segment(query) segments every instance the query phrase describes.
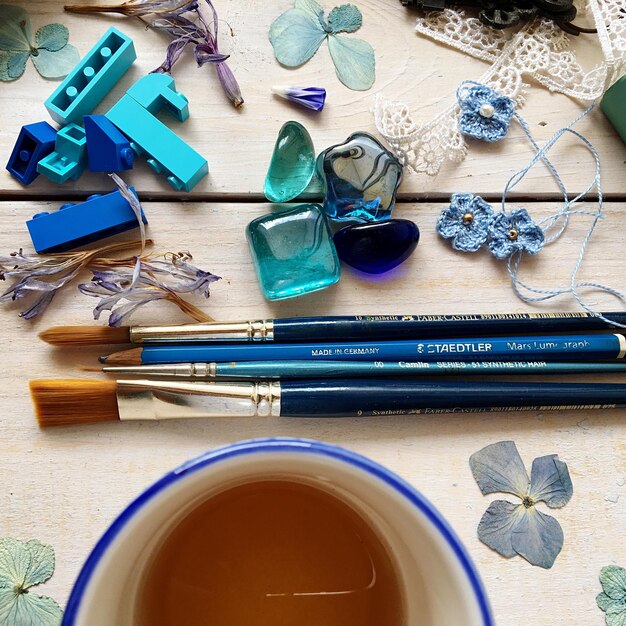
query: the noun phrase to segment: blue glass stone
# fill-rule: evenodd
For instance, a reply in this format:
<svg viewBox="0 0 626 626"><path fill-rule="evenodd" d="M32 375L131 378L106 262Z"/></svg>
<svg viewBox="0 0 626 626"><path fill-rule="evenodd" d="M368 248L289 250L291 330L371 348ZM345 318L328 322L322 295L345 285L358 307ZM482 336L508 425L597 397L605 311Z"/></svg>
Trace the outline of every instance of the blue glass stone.
<svg viewBox="0 0 626 626"><path fill-rule="evenodd" d="M316 163L317 174L323 184L325 193L324 210L330 218L339 221L377 222L390 219L395 202L397 190L402 178L402 164L372 136L363 132L358 132L351 135L345 142L326 149L319 156Z"/></svg>
<svg viewBox="0 0 626 626"><path fill-rule="evenodd" d="M304 204L291 209L274 212L258 218L248 224L246 232L254 264L263 294L269 300L275 300L289 298L320 290L335 284L340 278L341 267L326 218L319 204Z"/></svg>
<svg viewBox="0 0 626 626"><path fill-rule="evenodd" d="M376 274L387 272L404 262L413 252L417 246L420 234L417 225L410 220L398 219L393 219L381 223L363 224L344 227L334 235L335 246L340 259L347 264L365 273Z"/></svg>

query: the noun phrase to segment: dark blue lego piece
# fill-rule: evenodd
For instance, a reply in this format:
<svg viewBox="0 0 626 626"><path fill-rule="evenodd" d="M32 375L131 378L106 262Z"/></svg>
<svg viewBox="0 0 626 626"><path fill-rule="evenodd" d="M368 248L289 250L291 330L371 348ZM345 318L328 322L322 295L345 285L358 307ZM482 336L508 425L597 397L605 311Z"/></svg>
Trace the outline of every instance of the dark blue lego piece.
<svg viewBox="0 0 626 626"><path fill-rule="evenodd" d="M131 169L134 162L134 154L129 141L105 115L85 115L84 120L84 127L86 132L89 169L94 172L114 172Z"/></svg>
<svg viewBox="0 0 626 626"><path fill-rule="evenodd" d="M37 166L39 161L54 151L57 132L48 122L39 122L23 126L20 132L6 168L16 179L24 185L30 185L38 175Z"/></svg>
<svg viewBox="0 0 626 626"><path fill-rule="evenodd" d="M138 227L138 222L129 202L117 190L107 195L92 195L83 203L62 205L58 211L51 213L39 213L26 223L35 249L37 253L47 253L67 251L110 236ZM142 210L142 222L148 223ZM135 190L131 187L131 191L136 194Z"/></svg>

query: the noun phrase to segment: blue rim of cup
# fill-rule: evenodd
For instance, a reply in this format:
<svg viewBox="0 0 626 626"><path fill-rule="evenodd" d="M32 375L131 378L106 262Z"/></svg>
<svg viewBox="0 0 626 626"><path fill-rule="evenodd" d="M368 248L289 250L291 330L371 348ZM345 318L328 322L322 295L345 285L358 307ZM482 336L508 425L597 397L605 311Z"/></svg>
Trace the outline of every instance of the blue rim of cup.
<svg viewBox="0 0 626 626"><path fill-rule="evenodd" d="M122 511L105 532L95 546L85 562L71 591L61 626L73 626L79 610L83 596L93 574L101 559L121 530L142 507L163 491L189 474L225 460L252 453L275 452L303 452L316 454L342 461L361 469L383 482L405 498L423 513L441 535L459 562L469 582L480 610L483 626L495 626L486 593L477 571L463 545L447 522L430 502L419 492L407 482L383 466L361 455L340 447L314 440L295 438L263 438L243 441L208 452L181 465L165 475L142 493Z"/></svg>

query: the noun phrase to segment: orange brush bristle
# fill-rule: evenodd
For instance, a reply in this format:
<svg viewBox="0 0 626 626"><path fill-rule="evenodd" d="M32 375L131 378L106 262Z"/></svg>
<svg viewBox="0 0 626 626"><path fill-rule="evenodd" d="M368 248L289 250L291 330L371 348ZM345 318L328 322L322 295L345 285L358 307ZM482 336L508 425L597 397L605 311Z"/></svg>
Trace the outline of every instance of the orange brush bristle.
<svg viewBox="0 0 626 626"><path fill-rule="evenodd" d="M130 343L130 327L125 327L115 328L107 326L58 326L44 331L39 334L40 339L50 344L60 346L79 346L92 345L121 344Z"/></svg>
<svg viewBox="0 0 626 626"><path fill-rule="evenodd" d="M120 420L116 394L116 383L111 381L44 379L29 381L30 392L39 426L43 428L59 426L79 425Z"/></svg>

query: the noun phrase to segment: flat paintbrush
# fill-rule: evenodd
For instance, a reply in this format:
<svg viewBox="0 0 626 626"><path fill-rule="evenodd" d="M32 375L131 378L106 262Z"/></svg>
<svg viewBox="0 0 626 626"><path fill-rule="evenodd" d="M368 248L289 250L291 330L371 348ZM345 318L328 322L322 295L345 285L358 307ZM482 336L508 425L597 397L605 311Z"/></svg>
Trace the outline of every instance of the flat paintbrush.
<svg viewBox="0 0 626 626"><path fill-rule="evenodd" d="M486 412L530 410L534 411L613 408L626 406L626 384L611 384L409 381L388 379L348 380L241 382L237 383L132 381L50 380L30 380L30 389L40 427L83 424L110 421L221 417L347 417Z"/></svg>
<svg viewBox="0 0 626 626"><path fill-rule="evenodd" d="M314 341L352 341L484 336L503 334L545 334L618 330L617 324L626 324L626 312L608 312L600 314L616 324L609 323L587 312L557 312L550 313L463 314L451 315L378 315L290 318L227 322L214 322L179 325L139 326L115 328L104 326L66 326L51 328L39 334L40 338L48 343L66 346L120 344L239 342L271 342L280 343Z"/></svg>

